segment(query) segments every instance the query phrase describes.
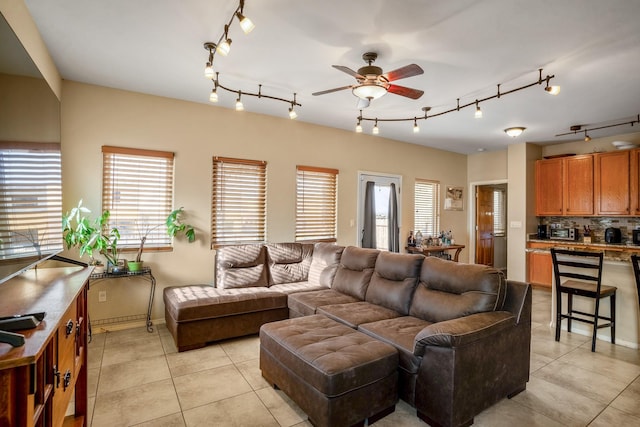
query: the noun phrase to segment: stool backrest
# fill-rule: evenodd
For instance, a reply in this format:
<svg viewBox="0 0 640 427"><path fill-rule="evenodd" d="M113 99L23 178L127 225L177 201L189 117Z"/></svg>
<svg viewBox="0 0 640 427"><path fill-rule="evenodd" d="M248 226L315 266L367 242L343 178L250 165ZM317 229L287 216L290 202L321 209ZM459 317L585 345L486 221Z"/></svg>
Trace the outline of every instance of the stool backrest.
<svg viewBox="0 0 640 427"><path fill-rule="evenodd" d="M634 254L631 257L631 261L633 268L637 291L639 302L639 307L640 305L640 255Z"/></svg>
<svg viewBox="0 0 640 427"><path fill-rule="evenodd" d="M554 275L557 287L561 286L563 278L574 279L592 283L597 285L597 292L600 293L603 259L603 252L579 251L551 248L554 271Z"/></svg>

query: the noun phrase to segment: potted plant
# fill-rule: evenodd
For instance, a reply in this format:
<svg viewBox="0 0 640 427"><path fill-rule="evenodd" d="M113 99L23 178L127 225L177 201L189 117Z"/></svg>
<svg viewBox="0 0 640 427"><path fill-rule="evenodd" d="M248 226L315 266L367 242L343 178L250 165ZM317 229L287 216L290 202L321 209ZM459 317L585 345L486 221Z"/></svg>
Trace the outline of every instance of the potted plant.
<svg viewBox="0 0 640 427"><path fill-rule="evenodd" d="M63 238L67 248L78 247L80 256L86 254L93 259L94 252L101 253L112 267L112 272L118 273L118 249L117 244L120 237L120 234L117 228L106 229L110 213L107 209L97 218L93 220L89 219L90 210L82 205L82 199L77 206L67 213L62 218Z"/></svg>
<svg viewBox="0 0 640 427"><path fill-rule="evenodd" d="M192 225L184 223L182 220L184 213L184 208L181 207L172 211L167 217L164 223L167 229L167 234L171 237L175 237L182 233L185 235L190 243L195 241L195 231ZM149 234L163 224L159 224L154 226L146 228L142 234L139 247L134 261L128 261L128 267L129 271L139 271L142 267L143 262L141 258L145 242Z"/></svg>

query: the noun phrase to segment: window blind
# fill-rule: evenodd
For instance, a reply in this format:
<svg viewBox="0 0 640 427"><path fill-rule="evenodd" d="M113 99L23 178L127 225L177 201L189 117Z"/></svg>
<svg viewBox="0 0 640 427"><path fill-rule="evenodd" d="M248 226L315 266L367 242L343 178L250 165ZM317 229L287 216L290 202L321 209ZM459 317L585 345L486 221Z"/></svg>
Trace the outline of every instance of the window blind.
<svg viewBox="0 0 640 427"><path fill-rule="evenodd" d="M335 241L337 232L337 198L338 170L305 166L297 166L296 213L296 241L314 240Z"/></svg>
<svg viewBox="0 0 640 427"><path fill-rule="evenodd" d="M171 239L166 232L165 222L173 207L174 153L159 151L107 146L103 146L103 174L102 209L110 211L109 226L118 228L121 236L117 246L125 249L139 247L141 237L149 231L145 244L145 250L167 249L171 247Z"/></svg>
<svg viewBox="0 0 640 427"><path fill-rule="evenodd" d="M414 217L414 232L420 231L425 238L428 236L435 236L439 234L440 204L440 185L438 181L422 180L420 179L415 181L414 196L414 206L415 210Z"/></svg>
<svg viewBox="0 0 640 427"><path fill-rule="evenodd" d="M505 236L506 232L506 225L505 202L505 192L501 190L494 190L493 195L494 206L493 209L494 231L494 236Z"/></svg>
<svg viewBox="0 0 640 427"><path fill-rule="evenodd" d="M62 229L61 225L62 209L61 168L60 144L51 143L0 142L0 260L28 256L37 256L62 249Z"/></svg>
<svg viewBox="0 0 640 427"><path fill-rule="evenodd" d="M219 157L213 157L212 189L212 247L230 244L266 242L266 162Z"/></svg>

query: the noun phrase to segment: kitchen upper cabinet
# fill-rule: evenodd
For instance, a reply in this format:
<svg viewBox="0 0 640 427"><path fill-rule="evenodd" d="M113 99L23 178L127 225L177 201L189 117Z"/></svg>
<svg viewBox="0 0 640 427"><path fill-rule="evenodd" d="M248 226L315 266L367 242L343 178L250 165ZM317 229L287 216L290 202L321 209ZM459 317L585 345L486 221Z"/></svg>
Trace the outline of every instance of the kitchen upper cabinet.
<svg viewBox="0 0 640 427"><path fill-rule="evenodd" d="M555 215L563 215L563 159L551 159L549 160L538 160L536 163L535 172L536 194L536 215L540 216Z"/></svg>
<svg viewBox="0 0 640 427"><path fill-rule="evenodd" d="M630 156L630 190L631 214L635 216L640 216L640 148L635 150L631 150L629 154Z"/></svg>
<svg viewBox="0 0 640 427"><path fill-rule="evenodd" d="M617 151L602 153L598 153L594 155L595 163L595 185L596 215L631 215L631 208L630 151L626 150L622 151Z"/></svg>
<svg viewBox="0 0 640 427"><path fill-rule="evenodd" d="M536 161L536 216L557 216L568 215L572 216L587 215L594 215L594 172L592 155L581 155L555 159L542 160Z"/></svg>
<svg viewBox="0 0 640 427"><path fill-rule="evenodd" d="M589 215L594 214L594 160L592 155L583 155L563 158L564 164L563 186L564 190L564 209L563 214L568 216Z"/></svg>

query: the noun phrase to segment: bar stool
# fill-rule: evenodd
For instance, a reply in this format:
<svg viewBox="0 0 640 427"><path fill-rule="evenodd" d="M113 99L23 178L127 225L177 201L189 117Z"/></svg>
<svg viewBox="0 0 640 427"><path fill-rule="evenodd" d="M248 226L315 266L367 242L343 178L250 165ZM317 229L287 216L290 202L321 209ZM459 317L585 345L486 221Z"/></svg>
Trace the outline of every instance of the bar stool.
<svg viewBox="0 0 640 427"><path fill-rule="evenodd" d="M634 255L631 255L631 260L633 268L635 279L637 290L638 297L639 301L639 309L640 307L640 255L636 254L632 254Z"/></svg>
<svg viewBox="0 0 640 427"><path fill-rule="evenodd" d="M575 251L552 248L551 251L554 269L556 300L556 335L555 340L559 342L562 319L568 319L567 331L571 333L571 324L573 320L593 325L591 352L595 352L597 329L611 327L611 343L615 345L615 299L617 287L602 285L601 280L602 276L603 256L602 252ZM595 299L595 309L593 313L573 309L573 295ZM610 317L599 315L600 300L607 297L610 301ZM562 313L562 293L567 294L567 314ZM604 320L609 322L599 324L599 320Z"/></svg>

